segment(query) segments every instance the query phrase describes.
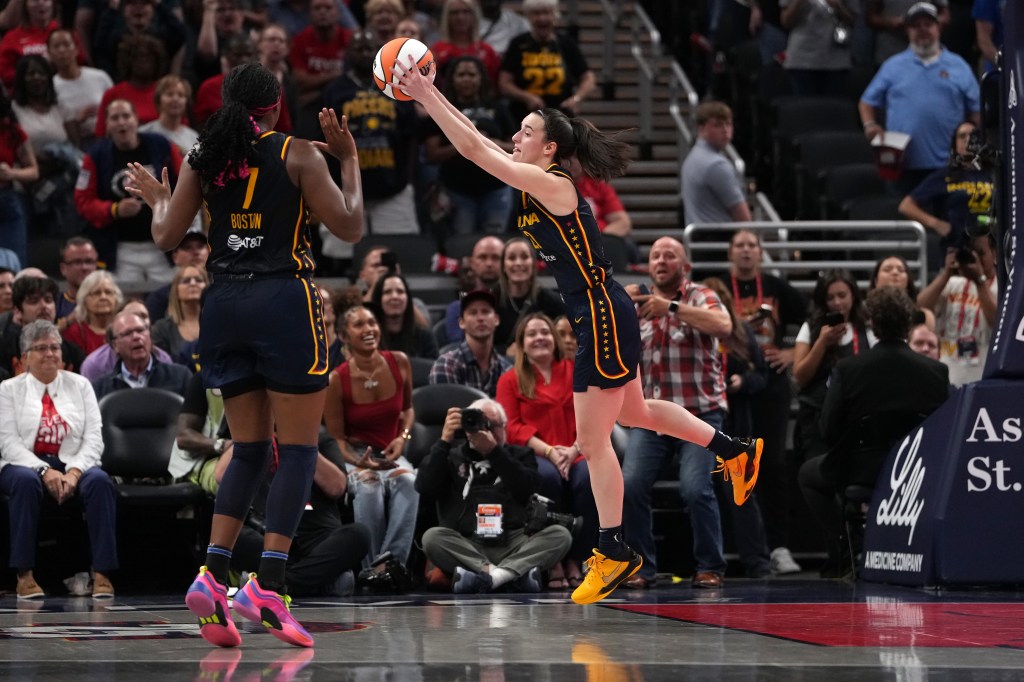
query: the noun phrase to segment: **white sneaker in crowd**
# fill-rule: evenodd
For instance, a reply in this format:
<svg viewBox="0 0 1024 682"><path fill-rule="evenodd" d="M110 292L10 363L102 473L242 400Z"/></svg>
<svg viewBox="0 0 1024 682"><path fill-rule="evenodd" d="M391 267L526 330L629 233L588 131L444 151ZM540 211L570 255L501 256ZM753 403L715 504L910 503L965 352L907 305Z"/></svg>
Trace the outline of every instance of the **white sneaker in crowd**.
<svg viewBox="0 0 1024 682"><path fill-rule="evenodd" d="M89 572L79 572L63 581L67 588L71 596L88 596L92 594L92 580Z"/></svg>
<svg viewBox="0 0 1024 682"><path fill-rule="evenodd" d="M788 548L784 547L777 547L770 552L770 562L772 573L777 575L797 573L802 570L800 565L796 563Z"/></svg>

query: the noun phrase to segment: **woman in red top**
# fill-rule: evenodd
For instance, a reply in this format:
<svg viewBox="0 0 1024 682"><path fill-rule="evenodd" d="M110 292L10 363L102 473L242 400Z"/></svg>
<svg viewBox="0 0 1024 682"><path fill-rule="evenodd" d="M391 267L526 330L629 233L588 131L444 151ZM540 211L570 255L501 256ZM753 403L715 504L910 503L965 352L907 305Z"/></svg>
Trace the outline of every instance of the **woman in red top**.
<svg viewBox="0 0 1024 682"><path fill-rule="evenodd" d="M440 21L441 39L436 41L430 47L436 63L436 74L443 79L447 79L446 67L450 61L459 56L475 56L484 64L491 83L497 83L501 60L493 48L479 38L479 29L481 14L478 3L474 0L446 0L443 7Z"/></svg>
<svg viewBox="0 0 1024 682"><path fill-rule="evenodd" d="M371 550L366 562L389 550L395 560L404 566L408 559L415 530L419 496L415 489L415 474L413 466L404 456L414 419L412 404L412 375L410 362L404 353L378 350L381 334L377 320L369 309L360 305L349 308L337 317L339 335L348 352L348 359L331 373L324 410L325 425L337 442L346 461L354 496L355 521L364 524L370 530Z"/></svg>
<svg viewBox="0 0 1024 682"><path fill-rule="evenodd" d="M121 307L124 301L123 294L110 272L105 270L97 270L87 276L79 287L76 297L77 302L73 320L68 323L63 332L63 338L81 348L85 356L106 345L106 333L113 320L114 315Z"/></svg>
<svg viewBox="0 0 1024 682"><path fill-rule="evenodd" d="M46 45L49 34L59 27L55 12L53 0L24 0L20 24L3 35L0 45L0 79L9 93L13 89L16 63L21 56L29 54L47 55Z"/></svg>
<svg viewBox="0 0 1024 682"><path fill-rule="evenodd" d="M584 523L563 563L553 567L550 574L549 589L577 587L581 581L580 561L589 555L597 537L598 517L590 481L589 467L576 445L576 427L572 388L574 361L568 356L550 318L542 313L529 313L521 319L515 330L515 363L513 369L502 375L497 386L496 399L504 408L508 417L507 432L508 443L528 446L536 453L541 480L539 493L566 511L583 518Z"/></svg>

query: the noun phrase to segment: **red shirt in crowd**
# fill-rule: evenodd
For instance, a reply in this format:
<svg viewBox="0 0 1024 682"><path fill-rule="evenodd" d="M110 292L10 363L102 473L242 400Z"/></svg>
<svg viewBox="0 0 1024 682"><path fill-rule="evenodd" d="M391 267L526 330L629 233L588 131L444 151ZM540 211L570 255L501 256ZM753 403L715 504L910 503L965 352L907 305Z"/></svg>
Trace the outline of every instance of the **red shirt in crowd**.
<svg viewBox="0 0 1024 682"><path fill-rule="evenodd" d="M496 89L501 62L501 59L490 45L483 41L477 41L465 47L457 46L449 42L438 40L430 48L435 60L437 75L443 78L445 74L445 69L450 61L461 56L473 56L478 58L483 64L490 80L491 86Z"/></svg>
<svg viewBox="0 0 1024 682"><path fill-rule="evenodd" d="M590 177L581 173L575 184L581 194L588 203L598 224L599 230L603 232L608 224L607 216L612 213L626 211L613 187L607 183Z"/></svg>
<svg viewBox="0 0 1024 682"><path fill-rule="evenodd" d="M134 109L139 125L156 120L159 116L155 101L156 81L141 88L127 81L121 81L105 91L101 99L97 115L95 134L99 139L106 136L106 108L111 101L118 100L125 100L131 103Z"/></svg>
<svg viewBox="0 0 1024 682"><path fill-rule="evenodd" d="M201 130L211 116L222 106L222 90L225 74L220 74L204 81L200 86L196 94L193 110L194 126L196 130ZM291 130L291 123L290 116L286 101L282 97L281 106L281 112L277 123L274 128L276 132L286 133Z"/></svg>
<svg viewBox="0 0 1024 682"><path fill-rule="evenodd" d="M48 35L59 28L58 20L53 20L43 28L19 25L7 32L0 41L0 78L10 94L13 90L17 59L24 55L35 54L47 57L47 48L46 44ZM72 36L78 48L78 61L82 66L87 63L84 57L85 53L76 34Z"/></svg>
<svg viewBox="0 0 1024 682"><path fill-rule="evenodd" d="M295 71L301 70L310 74L341 73L343 69L345 55L351 36L350 31L337 25L329 41L320 41L318 31L312 26L308 26L293 37L289 62Z"/></svg>
<svg viewBox="0 0 1024 682"><path fill-rule="evenodd" d="M507 440L510 444L525 445L533 435L551 445L572 445L576 440L576 425L573 402L573 376L574 362L569 358L552 363L550 384L546 382L540 372L534 368L536 383L534 399L525 398L520 389L518 379L514 369L505 372L499 379L496 391L496 400L504 407L508 420L507 429Z"/></svg>
<svg viewBox="0 0 1024 682"><path fill-rule="evenodd" d="M69 430L69 426L57 411L52 399L47 391L43 393L42 404L42 411L40 423L33 451L36 456L58 456L61 445Z"/></svg>
<svg viewBox="0 0 1024 682"><path fill-rule="evenodd" d="M0 123L0 163L6 163L12 167L17 165L18 159L18 151L22 144L27 140L27 136L23 129L13 120L13 116L11 121Z"/></svg>

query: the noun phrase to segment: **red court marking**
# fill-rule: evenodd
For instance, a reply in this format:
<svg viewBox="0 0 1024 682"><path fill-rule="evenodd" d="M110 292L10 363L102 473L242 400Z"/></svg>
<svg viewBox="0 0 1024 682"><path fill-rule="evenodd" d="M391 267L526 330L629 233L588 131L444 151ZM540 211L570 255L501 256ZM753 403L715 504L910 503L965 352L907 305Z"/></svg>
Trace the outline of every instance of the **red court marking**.
<svg viewBox="0 0 1024 682"><path fill-rule="evenodd" d="M650 605L609 605L612 608L699 624L723 627L818 645L860 647L1003 647L1024 649L1024 603L911 603L890 601L867 603Z"/></svg>

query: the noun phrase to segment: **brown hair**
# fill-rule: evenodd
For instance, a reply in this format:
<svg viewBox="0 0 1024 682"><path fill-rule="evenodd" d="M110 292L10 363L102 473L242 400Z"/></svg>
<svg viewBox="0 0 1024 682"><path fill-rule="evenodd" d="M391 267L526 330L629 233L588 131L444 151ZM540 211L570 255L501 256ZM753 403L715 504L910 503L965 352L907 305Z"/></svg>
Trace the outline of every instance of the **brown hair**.
<svg viewBox="0 0 1024 682"><path fill-rule="evenodd" d="M698 126L702 126L712 120L732 121L733 117L732 111L729 106L722 102L712 100L701 103L696 110L696 121Z"/></svg>
<svg viewBox="0 0 1024 682"><path fill-rule="evenodd" d="M533 400L536 396L536 379L533 371L533 367L524 349L524 341L526 329L529 322L538 319L542 320L548 327L554 341L554 360L559 361L565 358L565 349L552 320L542 312L534 312L523 316L516 325L514 336L514 341L516 348L514 365L513 369L516 375L520 390L524 397Z"/></svg>
<svg viewBox="0 0 1024 682"><path fill-rule="evenodd" d="M154 94L154 102L158 111L160 108L160 99L163 94L175 86L180 85L184 88L186 98L189 105L192 101L192 86L188 81L174 74L170 74L162 77L156 83Z"/></svg>
<svg viewBox="0 0 1024 682"><path fill-rule="evenodd" d="M170 286L167 313L167 317L173 320L176 325L181 323L184 319L184 311L178 293L178 286L183 278L186 271L190 269L196 270L201 278L209 285L209 277L206 271L202 266L196 265L186 265L176 270Z"/></svg>

